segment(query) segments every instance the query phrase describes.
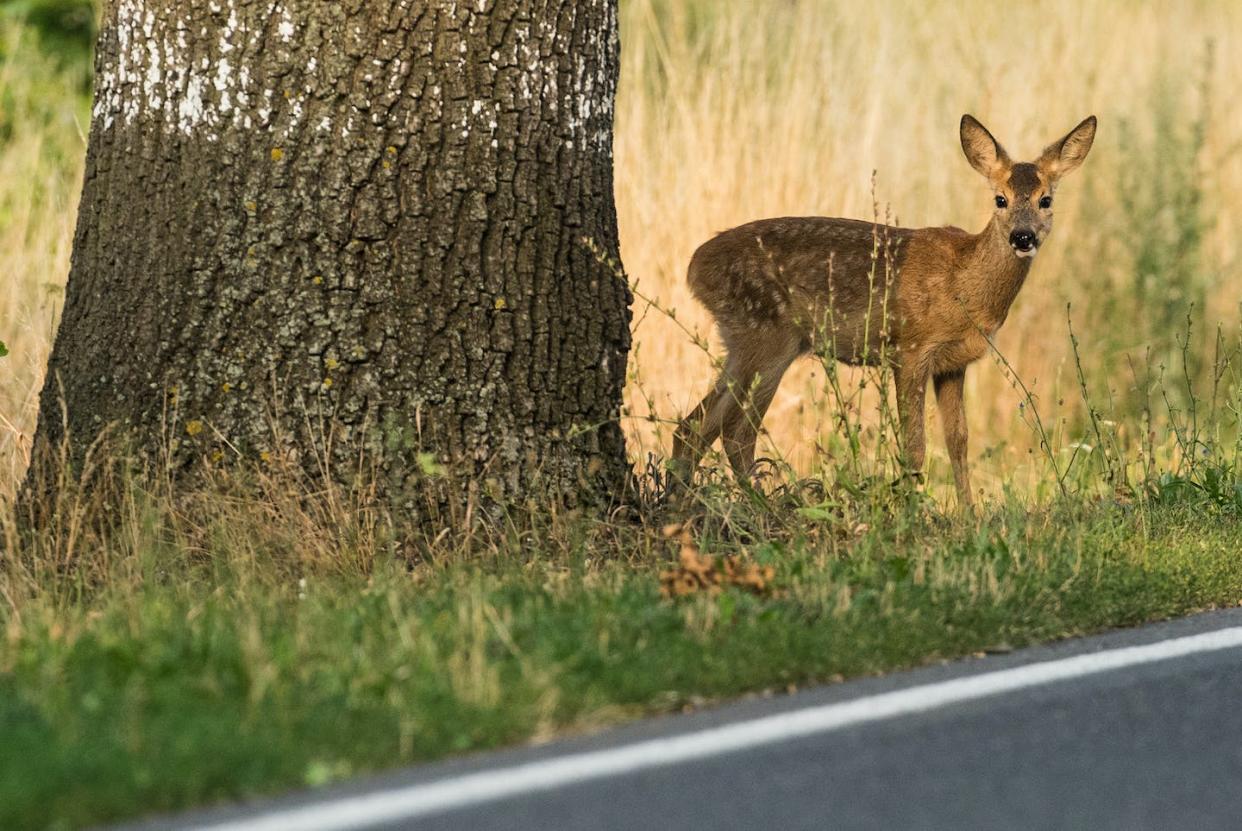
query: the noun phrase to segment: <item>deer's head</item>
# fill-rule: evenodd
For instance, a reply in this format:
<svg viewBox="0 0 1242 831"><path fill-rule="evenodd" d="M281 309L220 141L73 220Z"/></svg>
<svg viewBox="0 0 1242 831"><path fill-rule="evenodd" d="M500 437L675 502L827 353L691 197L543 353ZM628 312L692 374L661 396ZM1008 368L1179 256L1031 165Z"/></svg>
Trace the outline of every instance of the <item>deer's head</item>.
<svg viewBox="0 0 1242 831"><path fill-rule="evenodd" d="M1004 149L981 123L969 114L961 118L960 134L963 150L970 164L988 180L994 192L995 221L1017 257L1034 257L1052 228L1054 191L1061 177L1080 166L1092 146L1096 130L1096 117L1090 116L1059 140L1048 146L1035 162L1013 162Z"/></svg>

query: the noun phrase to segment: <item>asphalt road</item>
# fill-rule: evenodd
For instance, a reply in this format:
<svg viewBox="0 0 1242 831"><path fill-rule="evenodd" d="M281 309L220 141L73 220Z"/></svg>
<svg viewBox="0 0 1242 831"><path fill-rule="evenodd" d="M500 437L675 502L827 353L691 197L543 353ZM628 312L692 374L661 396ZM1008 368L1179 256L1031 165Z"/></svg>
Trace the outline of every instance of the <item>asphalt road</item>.
<svg viewBox="0 0 1242 831"><path fill-rule="evenodd" d="M688 715L655 719L594 736L426 766L328 790L144 824L142 828L225 828L246 831L287 828L576 829L1209 829L1242 829L1242 610L1229 610L1107 635L815 689L777 698L747 701Z"/></svg>

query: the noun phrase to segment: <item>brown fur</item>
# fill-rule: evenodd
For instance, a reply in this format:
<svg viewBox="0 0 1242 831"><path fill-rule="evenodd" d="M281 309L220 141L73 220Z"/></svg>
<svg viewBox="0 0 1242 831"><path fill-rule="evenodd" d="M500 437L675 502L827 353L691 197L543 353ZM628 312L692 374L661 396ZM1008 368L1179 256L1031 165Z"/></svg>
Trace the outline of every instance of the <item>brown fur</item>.
<svg viewBox="0 0 1242 831"><path fill-rule="evenodd" d="M1059 178L1079 166L1093 144L1096 118L1086 119L1033 163L1014 163L980 123L967 114L960 125L961 143L968 159L1005 201L979 235L954 227L907 229L848 219L814 217L759 220L722 233L696 250L687 273L692 292L716 318L727 353L724 370L711 391L676 429L673 475L687 483L705 450L719 436L737 477L744 480L752 468L758 429L786 370L796 358L818 347L845 363L874 365L884 361L893 367L903 438L903 458L908 469L918 476L923 466L926 386L931 378L945 426L946 439L960 502L970 504L966 422L962 394L966 368L988 352L988 340L1002 325L1027 276L1033 256L1021 257L1011 235L1029 232L1037 250L1051 230L1052 210L1039 204L1044 196L1051 197Z"/></svg>

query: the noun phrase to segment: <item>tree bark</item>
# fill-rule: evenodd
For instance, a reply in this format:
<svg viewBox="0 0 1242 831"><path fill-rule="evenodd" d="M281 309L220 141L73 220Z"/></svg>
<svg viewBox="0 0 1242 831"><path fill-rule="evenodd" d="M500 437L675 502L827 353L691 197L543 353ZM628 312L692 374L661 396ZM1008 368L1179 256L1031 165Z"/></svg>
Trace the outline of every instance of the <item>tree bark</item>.
<svg viewBox="0 0 1242 831"><path fill-rule="evenodd" d="M525 493L537 481L563 490L619 493L629 473L618 418L629 340L630 292L620 268L612 184L612 117L619 63L617 0L106 0L96 62L96 90L82 199L64 311L41 401L36 453L67 441L74 459L110 424L148 456L159 452L177 470L210 458L267 460L280 453L313 470L355 471L362 459L406 508L433 469L444 467L474 491L499 499Z"/></svg>

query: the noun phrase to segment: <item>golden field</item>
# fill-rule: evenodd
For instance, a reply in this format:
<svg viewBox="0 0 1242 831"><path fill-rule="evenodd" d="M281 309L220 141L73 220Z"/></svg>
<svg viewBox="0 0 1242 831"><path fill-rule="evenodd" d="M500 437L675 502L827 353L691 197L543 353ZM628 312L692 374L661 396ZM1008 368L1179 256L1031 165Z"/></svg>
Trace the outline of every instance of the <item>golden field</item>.
<svg viewBox="0 0 1242 831"><path fill-rule="evenodd" d="M631 280L676 321L637 300L629 405L632 451L668 452L672 420L698 402L713 377L712 359L681 328L709 336L712 324L683 283L693 249L718 231L767 215L892 216L905 226L954 225L978 232L991 215L991 191L961 155L957 129L961 113L978 116L1017 159L1031 159L1090 113L1099 117L1099 134L1087 163L1058 189L1055 228L995 344L1032 391L1056 452L1066 457L1085 435L1084 408L1067 329L1068 303L1093 402L1126 440L1143 430L1141 401L1150 345L1152 378L1182 368L1177 343L1194 303L1190 372L1207 388L1216 327L1236 339L1242 284L1239 249L1242 214L1242 114L1227 99L1242 77L1242 5L1226 2L1050 2L1037 4L784 1L675 2L671 0L632 0L624 5L622 85L617 115L617 191L623 259ZM977 486L1033 485L1047 478L1035 431L1018 416L1023 396L987 358L968 372L967 401ZM821 367L807 359L789 373L767 419L769 452L806 471L836 430ZM933 478L946 494L947 463L936 426L929 433ZM1163 395L1151 388L1155 445L1165 443Z"/></svg>
<svg viewBox="0 0 1242 831"><path fill-rule="evenodd" d="M893 218L909 226L955 224L976 232L987 222L992 194L961 157L956 124L964 111L978 116L1017 158L1030 158L1091 112L1100 117L1100 134L1087 164L1058 191L1056 228L996 344L1032 392L1058 455L1086 436L1083 402L1067 329L1066 306L1071 303L1084 375L1096 405L1124 441L1145 432L1142 400L1152 399L1154 443L1163 446L1168 407L1185 410L1186 400L1156 394L1143 372L1182 371L1178 342L1190 313L1189 372L1201 385L1210 381L1215 328L1236 340L1242 280L1237 233L1242 229L1242 116L1229 100L1242 75L1242 8L1231 2L1085 3L1064 0L1013 7L989 3L859 3L822 0L623 0L623 73L616 120L616 186L624 265L638 292L626 424L635 461L667 453L673 421L696 402L711 381L713 360L690 335L712 336L710 322L684 286L684 269L695 247L716 232L761 216L808 214ZM69 262L86 127L81 79L51 66L19 31L8 31L0 73L0 127L7 135L0 167L0 333L12 352L0 365L0 494L11 493L26 460L37 401ZM1023 397L994 361L984 360L969 375L967 396L977 485L995 493L1003 483L1032 488L1048 481L1035 432L1018 413ZM805 472L836 451L834 409L821 368L807 360L790 372L768 418L769 449ZM942 491L947 469L934 424L929 443L935 488Z"/></svg>

